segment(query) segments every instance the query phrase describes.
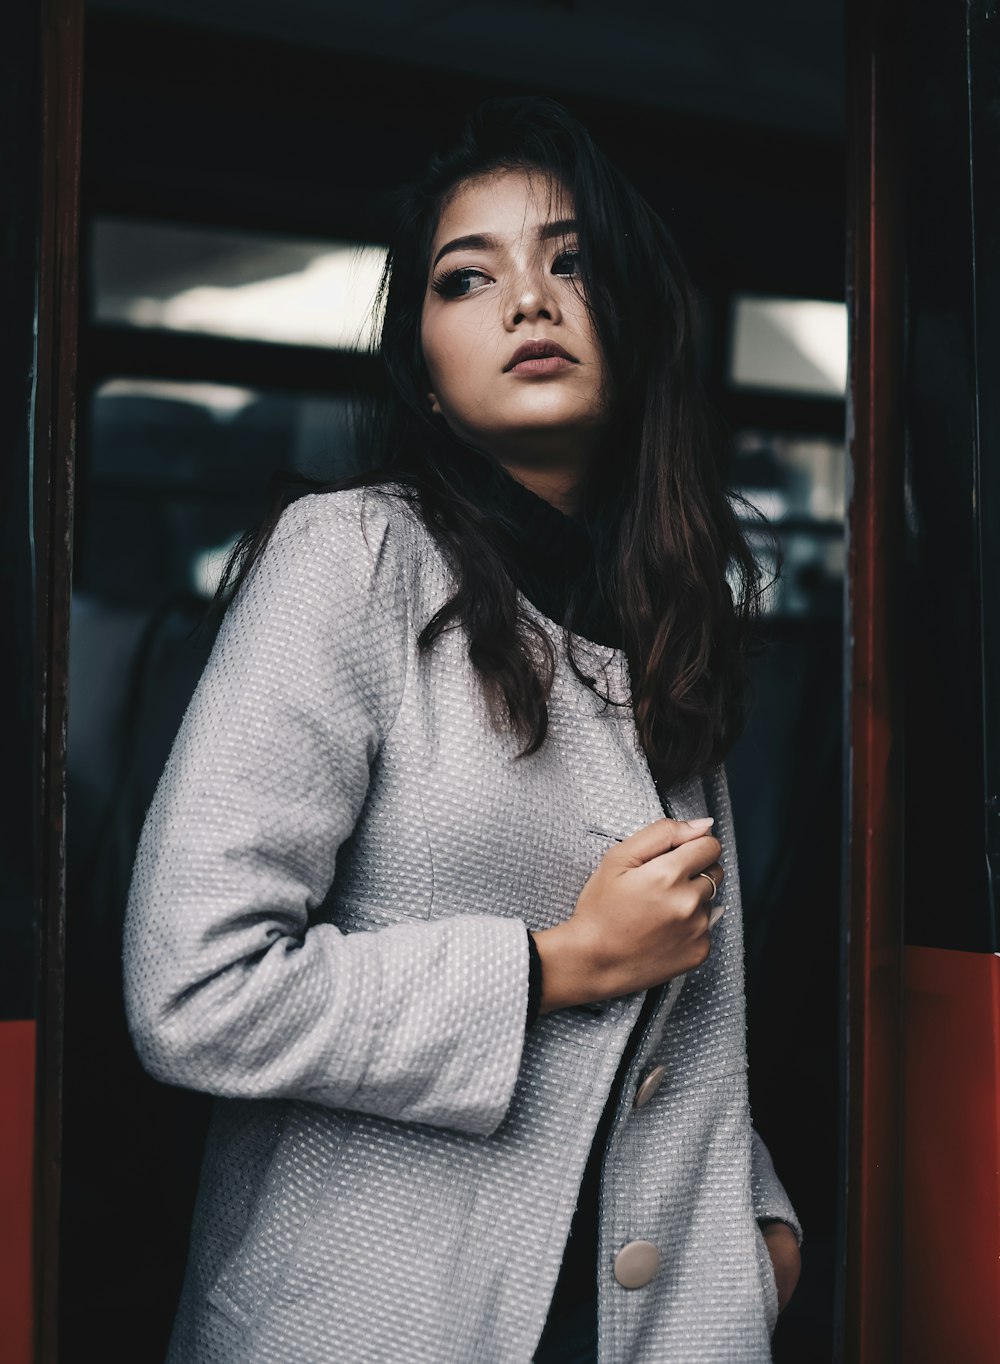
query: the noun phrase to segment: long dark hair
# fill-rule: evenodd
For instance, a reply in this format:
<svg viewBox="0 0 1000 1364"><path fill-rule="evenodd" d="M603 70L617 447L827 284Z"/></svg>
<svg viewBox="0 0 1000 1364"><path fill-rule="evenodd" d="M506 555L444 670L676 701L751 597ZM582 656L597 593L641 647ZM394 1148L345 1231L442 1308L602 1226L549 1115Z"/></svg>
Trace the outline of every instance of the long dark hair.
<svg viewBox="0 0 1000 1364"><path fill-rule="evenodd" d="M451 150L433 157L423 177L397 194L397 224L375 306L384 312L380 338L382 390L365 409L360 431L367 462L363 472L330 484L298 479L292 493L396 482L444 551L455 573L456 592L421 629L419 647L429 649L448 624L461 622L496 724L510 726L523 741L522 756L536 751L545 740L555 659L550 638L523 609L489 523L463 481L472 460L489 486L490 456L463 443L430 408L421 340L421 319L432 242L444 203L461 182L501 169L539 170L571 194L579 231L580 285L604 359L611 392L613 458L596 461L583 491L582 517L594 544L594 581L572 592L565 624L572 629L586 592L598 591L614 609L630 671L635 724L653 773L665 785L703 773L722 760L745 725L746 657L760 609L762 571L740 527L731 501L755 510L724 485L725 430L702 396L695 369L696 300L685 267L663 222L565 107L546 97L488 99L471 113ZM223 609L260 555L290 495L283 489L263 522L240 538L230 555L213 606ZM596 682L576 665L569 630L564 635L569 659L582 682Z"/></svg>

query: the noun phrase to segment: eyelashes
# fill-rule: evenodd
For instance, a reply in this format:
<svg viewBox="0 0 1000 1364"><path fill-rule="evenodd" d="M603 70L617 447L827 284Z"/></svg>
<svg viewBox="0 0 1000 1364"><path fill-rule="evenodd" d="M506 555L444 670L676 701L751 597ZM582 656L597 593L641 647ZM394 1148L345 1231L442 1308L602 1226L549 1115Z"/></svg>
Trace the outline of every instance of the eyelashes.
<svg viewBox="0 0 1000 1364"><path fill-rule="evenodd" d="M479 271L471 268L457 268L443 273L435 278L432 283L432 287L435 292L445 297L453 298L465 296L472 292L479 292L471 287L474 279L478 277L485 280L487 277Z"/></svg>
<svg viewBox="0 0 1000 1364"><path fill-rule="evenodd" d="M438 294L447 298L459 298L478 292L488 284L490 277L484 272L473 267L459 267L444 272L433 279L431 287ZM578 278L580 253L576 248L561 252L553 261L552 273L561 277ZM477 279L485 281L480 287L472 287ZM557 268L567 264L572 268L568 269Z"/></svg>

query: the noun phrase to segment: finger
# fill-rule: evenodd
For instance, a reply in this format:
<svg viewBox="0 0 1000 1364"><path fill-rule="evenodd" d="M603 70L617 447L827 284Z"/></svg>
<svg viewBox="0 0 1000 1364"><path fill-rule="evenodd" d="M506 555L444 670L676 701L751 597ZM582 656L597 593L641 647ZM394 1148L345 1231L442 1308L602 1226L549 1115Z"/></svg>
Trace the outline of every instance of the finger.
<svg viewBox="0 0 1000 1364"><path fill-rule="evenodd" d="M701 827L686 821L679 821L669 818L664 818L655 821L625 839L612 850L625 865L635 867L647 862L652 858L677 848L689 841L703 838L712 825L702 823Z"/></svg>
<svg viewBox="0 0 1000 1364"><path fill-rule="evenodd" d="M722 916L725 911L725 902L717 902L716 897L721 884L721 878L714 873L718 864L711 868L698 874L696 879L704 886L704 896L702 906L706 911L707 915L706 931L710 931ZM710 878L715 889L709 886L706 877Z"/></svg>
<svg viewBox="0 0 1000 1364"><path fill-rule="evenodd" d="M725 871L720 862L716 861L709 865L702 867L692 875L701 877L702 873L710 878L717 891L721 889L725 876ZM710 889L707 893L711 894Z"/></svg>
<svg viewBox="0 0 1000 1364"><path fill-rule="evenodd" d="M705 834L687 841L648 860L646 865L650 872L658 875L669 870L678 879L685 877L693 878L713 865L719 866L721 873L721 865L718 860L722 851L720 841L710 834Z"/></svg>
<svg viewBox="0 0 1000 1364"><path fill-rule="evenodd" d="M699 883L699 890L709 899L714 899L718 892L722 879L718 872L719 863L715 863L694 873L691 879Z"/></svg>

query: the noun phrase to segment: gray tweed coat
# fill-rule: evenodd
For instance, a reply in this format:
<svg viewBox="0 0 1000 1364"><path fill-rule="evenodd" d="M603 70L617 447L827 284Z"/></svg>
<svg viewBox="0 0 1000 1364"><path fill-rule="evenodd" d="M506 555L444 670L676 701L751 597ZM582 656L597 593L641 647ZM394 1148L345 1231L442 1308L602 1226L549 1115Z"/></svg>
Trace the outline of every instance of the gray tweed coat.
<svg viewBox="0 0 1000 1364"><path fill-rule="evenodd" d="M529 1364L543 1326L594 1130L644 994L547 1014L525 1031L529 929L563 920L609 845L663 815L628 707L605 709L560 657L544 748L517 761L515 737L492 729L461 629L450 630L423 656L415 635L454 586L444 559L414 513L388 491L354 490L305 496L284 512L266 552L230 607L148 810L133 871L124 938L125 989L131 1035L143 1064L159 1079L216 1095L169 1364ZM601 1364L749 1364L770 1359L778 1296L758 1217L776 1216L803 1230L751 1122L746 1069L743 943L738 868L724 766L666 793L674 818L714 813L726 876L709 959L661 988L618 1105L603 1167L599 1244L599 1349ZM618 1251L639 1238L658 1247L660 1269L644 1288L623 1288L613 1273ZM578 650L622 700L629 694L624 654L580 640ZM667 1074L649 1103L633 1106L637 1083L657 1063ZM562 632L524 600L525 607L561 643Z"/></svg>

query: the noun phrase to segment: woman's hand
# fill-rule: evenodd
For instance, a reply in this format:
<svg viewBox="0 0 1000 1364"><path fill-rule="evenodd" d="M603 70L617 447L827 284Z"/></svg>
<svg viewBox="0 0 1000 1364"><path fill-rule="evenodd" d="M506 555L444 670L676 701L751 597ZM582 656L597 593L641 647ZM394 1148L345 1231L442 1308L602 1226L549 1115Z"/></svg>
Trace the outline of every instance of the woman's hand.
<svg viewBox="0 0 1000 1364"><path fill-rule="evenodd" d="M801 1272L801 1254L794 1231L786 1222L779 1220L760 1220L759 1224L764 1235L774 1270L778 1296L778 1311L783 1311L795 1289Z"/></svg>
<svg viewBox="0 0 1000 1364"><path fill-rule="evenodd" d="M534 934L542 965L543 991L540 1012L611 998L656 986L703 963L710 953L711 940L708 928L713 892L703 872L718 886L723 878L720 841L706 832L707 824L664 818L644 827L609 850L583 888L571 917L555 927Z"/></svg>

